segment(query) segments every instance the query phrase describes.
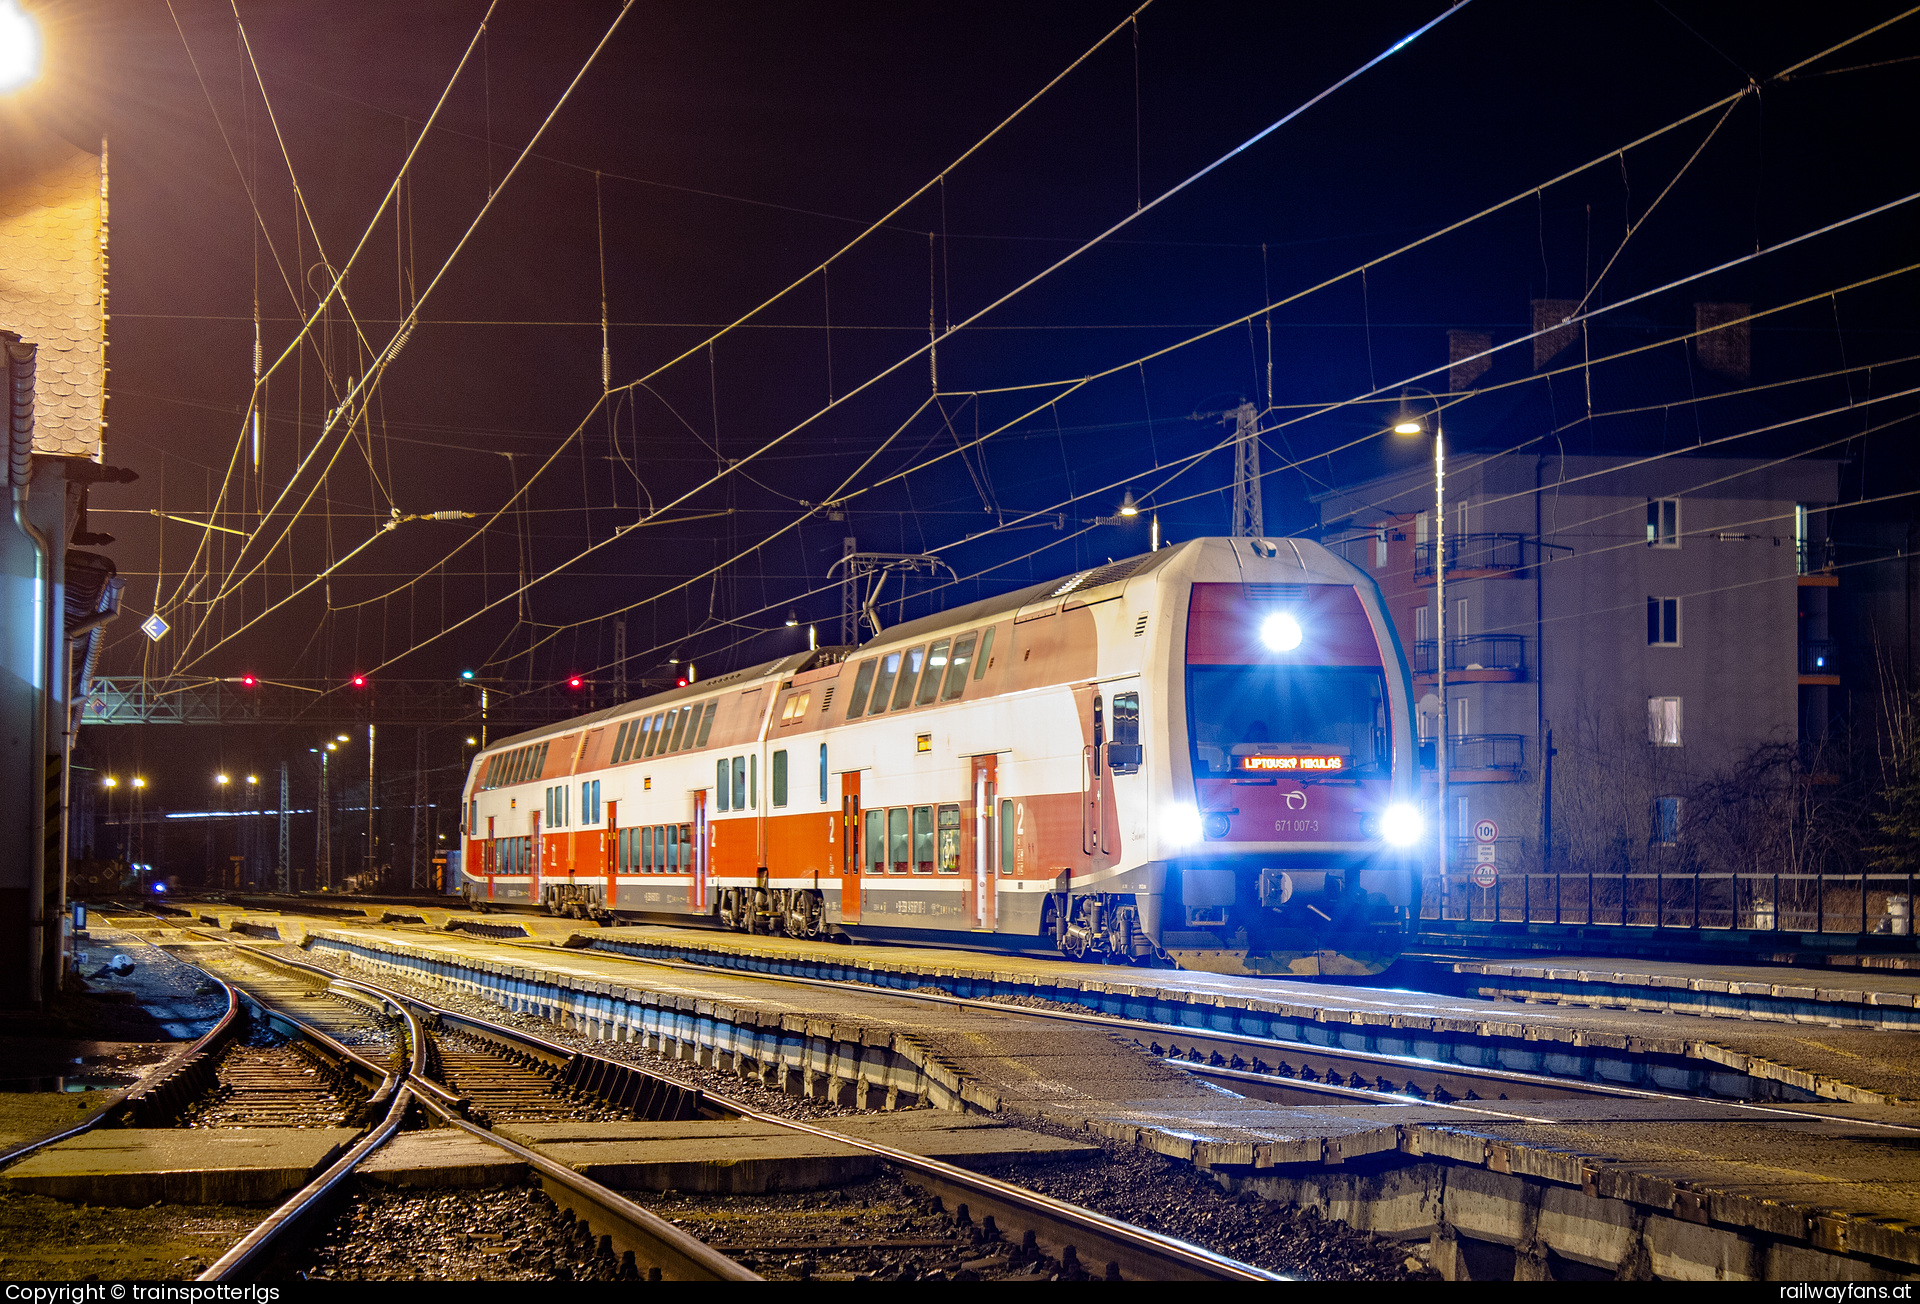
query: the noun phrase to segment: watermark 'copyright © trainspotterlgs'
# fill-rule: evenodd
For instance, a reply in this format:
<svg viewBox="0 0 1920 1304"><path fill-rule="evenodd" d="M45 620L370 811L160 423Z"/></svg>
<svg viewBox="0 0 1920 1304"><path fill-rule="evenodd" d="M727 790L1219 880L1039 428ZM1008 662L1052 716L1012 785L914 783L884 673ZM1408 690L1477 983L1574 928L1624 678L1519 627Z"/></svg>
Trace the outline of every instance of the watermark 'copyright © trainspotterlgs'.
<svg viewBox="0 0 1920 1304"><path fill-rule="evenodd" d="M6 1284L4 1295L5 1304L186 1304L276 1304L280 1297L280 1288L271 1285L185 1284L141 1284L84 1282L50 1285Z"/></svg>

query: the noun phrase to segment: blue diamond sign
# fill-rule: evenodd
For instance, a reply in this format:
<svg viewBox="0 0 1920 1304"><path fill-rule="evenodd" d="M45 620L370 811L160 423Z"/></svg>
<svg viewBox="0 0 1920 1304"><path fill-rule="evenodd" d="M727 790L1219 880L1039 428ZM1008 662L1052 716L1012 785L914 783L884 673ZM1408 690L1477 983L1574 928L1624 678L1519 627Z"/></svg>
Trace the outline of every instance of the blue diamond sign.
<svg viewBox="0 0 1920 1304"><path fill-rule="evenodd" d="M139 628L153 641L157 641L166 634L171 627L156 613L151 615Z"/></svg>

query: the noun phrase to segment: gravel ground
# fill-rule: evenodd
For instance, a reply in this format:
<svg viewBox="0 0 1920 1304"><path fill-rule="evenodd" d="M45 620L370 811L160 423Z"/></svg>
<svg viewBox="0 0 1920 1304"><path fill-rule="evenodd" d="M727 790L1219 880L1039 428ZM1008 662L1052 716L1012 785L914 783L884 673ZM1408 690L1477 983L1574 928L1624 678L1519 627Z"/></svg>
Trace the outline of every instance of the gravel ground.
<svg viewBox="0 0 1920 1304"><path fill-rule="evenodd" d="M1104 1159L982 1168L987 1174L1145 1228L1183 1239L1247 1263L1294 1278L1336 1281L1440 1280L1426 1264L1427 1245L1410 1246L1322 1218L1317 1210L1275 1205L1249 1192L1230 1196L1205 1172L1145 1150L1109 1147Z"/></svg>
<svg viewBox="0 0 1920 1304"><path fill-rule="evenodd" d="M1104 1264L1063 1263L970 1219L965 1221L890 1173L859 1185L831 1191L753 1196L712 1196L677 1193L630 1192L630 1197L761 1275L774 1280L881 1280L885 1281L1080 1280L1104 1275Z"/></svg>
<svg viewBox="0 0 1920 1304"><path fill-rule="evenodd" d="M312 1257L293 1274L302 1280L614 1281L622 1278L622 1262L534 1185L473 1190L410 1192L362 1188L317 1242Z"/></svg>
<svg viewBox="0 0 1920 1304"><path fill-rule="evenodd" d="M93 1207L25 1193L0 1193L0 1279L11 1281L188 1280L195 1277L266 1216L267 1209L242 1206L152 1206L141 1209Z"/></svg>
<svg viewBox="0 0 1920 1304"><path fill-rule="evenodd" d="M1146 1151L1102 1143L1103 1158L998 1168L989 1174L1291 1277L1326 1280L1439 1280L1425 1263L1426 1247L1388 1240L1321 1217L1316 1210L1281 1207L1248 1193L1236 1197L1192 1167ZM544 1019L508 1012L488 1002L383 977L383 983L443 1006L535 1032L551 1040L610 1058L631 1062L781 1116L812 1120L863 1112L791 1096L732 1075L657 1056L632 1043L594 1042ZM952 1273L965 1261L916 1252L894 1256L899 1262L872 1268L815 1265L819 1275L842 1272L870 1275ZM686 1218L691 1231L700 1217L721 1218L719 1212L701 1212L721 1197L679 1196L676 1218ZM1007 1123L1084 1142L1099 1139L1034 1118L1009 1115ZM1023 1280L1040 1265L1022 1262L990 1270ZM318 952L308 958L342 972L350 971L336 953ZM764 1262L755 1271L799 1276L782 1262ZM800 1209L833 1195L782 1196ZM1005 1003L1033 1006L1058 1004L1016 996ZM639 1202L657 1198L642 1192L627 1192ZM1098 1277L1104 1265L1088 1265ZM1061 1272L1058 1264L1040 1274Z"/></svg>

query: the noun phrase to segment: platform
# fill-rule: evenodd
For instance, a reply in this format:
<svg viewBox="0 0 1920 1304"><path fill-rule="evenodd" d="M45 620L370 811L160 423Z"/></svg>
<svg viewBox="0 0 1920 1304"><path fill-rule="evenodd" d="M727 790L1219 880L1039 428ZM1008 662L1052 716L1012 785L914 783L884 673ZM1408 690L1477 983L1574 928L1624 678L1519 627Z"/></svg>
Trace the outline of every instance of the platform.
<svg viewBox="0 0 1920 1304"><path fill-rule="evenodd" d="M1122 1016L1428 1056L1434 1035L1504 1043L1498 1064L1519 1071L1552 1072L1548 1062L1557 1051L1611 1047L1623 1053L1655 1053L1717 1066L1816 1097L1873 1103L1920 1102L1920 1023L1870 1027L1833 1018L1801 1020L1819 1029L1798 1032L1791 1020L1763 1020L1684 1000L1686 982L1736 981L1680 972L1690 966L1645 963L1608 969L1645 977L1644 999L1623 999L1603 1009L1597 988L1580 1004L1519 992L1509 999L1457 996L1318 980L1250 978L1173 970L1097 966L1041 957L949 949L861 946L655 927L576 930L568 946L689 960L723 970L828 978L897 989L932 987L963 997L1037 997ZM1875 972L1873 986L1836 988L1823 970L1814 994L1874 996L1881 1012L1910 1017L1920 978ZM1759 971L1797 991L1804 981L1795 971Z"/></svg>
<svg viewBox="0 0 1920 1304"><path fill-rule="evenodd" d="M1920 1032L1920 972L1696 963L1666 960L1636 961L1574 956L1480 960L1438 956L1432 961L1467 980L1481 997L1592 1006L1824 1026L1863 1027Z"/></svg>
<svg viewBox="0 0 1920 1304"><path fill-rule="evenodd" d="M326 1128L152 1129L100 1128L47 1148L0 1173L0 1189L22 1191L95 1205L138 1206L160 1201L179 1204L254 1203L275 1200L301 1187L359 1135L354 1129Z"/></svg>

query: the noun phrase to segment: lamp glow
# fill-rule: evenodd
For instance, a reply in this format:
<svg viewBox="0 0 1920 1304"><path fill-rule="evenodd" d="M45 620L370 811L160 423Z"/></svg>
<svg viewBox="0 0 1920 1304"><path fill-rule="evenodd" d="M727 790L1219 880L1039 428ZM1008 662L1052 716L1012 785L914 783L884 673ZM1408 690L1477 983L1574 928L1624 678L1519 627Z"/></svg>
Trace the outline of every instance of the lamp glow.
<svg viewBox="0 0 1920 1304"><path fill-rule="evenodd" d="M1397 803L1388 807L1382 814L1380 825L1382 838L1391 845L1399 847L1411 846L1421 838L1423 831L1423 820L1417 808L1408 803Z"/></svg>
<svg viewBox="0 0 1920 1304"><path fill-rule="evenodd" d="M1303 640L1303 632L1297 620L1287 613L1274 613L1262 623L1260 634L1263 643L1272 651L1287 652L1297 649Z"/></svg>
<svg viewBox="0 0 1920 1304"><path fill-rule="evenodd" d="M22 88L38 74L40 63L40 42L38 30L32 20L10 0L0 0L0 93Z"/></svg>
<svg viewBox="0 0 1920 1304"><path fill-rule="evenodd" d="M1418 420L1410 419L1405 419L1396 423L1393 429L1395 434L1410 435L1416 435L1424 433L1424 427Z"/></svg>
<svg viewBox="0 0 1920 1304"><path fill-rule="evenodd" d="M1201 841L1203 833L1201 817L1196 807L1189 803L1176 803L1165 808L1160 832L1162 841L1171 848L1189 846Z"/></svg>

